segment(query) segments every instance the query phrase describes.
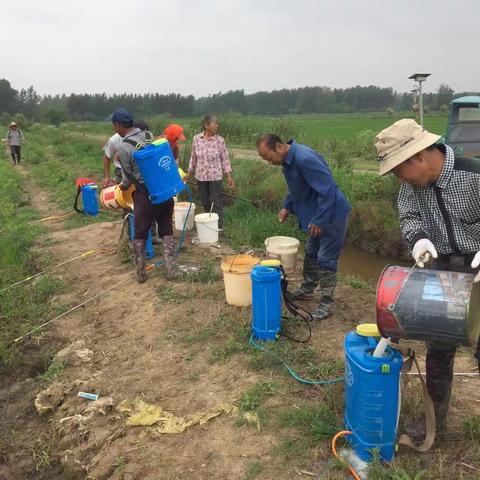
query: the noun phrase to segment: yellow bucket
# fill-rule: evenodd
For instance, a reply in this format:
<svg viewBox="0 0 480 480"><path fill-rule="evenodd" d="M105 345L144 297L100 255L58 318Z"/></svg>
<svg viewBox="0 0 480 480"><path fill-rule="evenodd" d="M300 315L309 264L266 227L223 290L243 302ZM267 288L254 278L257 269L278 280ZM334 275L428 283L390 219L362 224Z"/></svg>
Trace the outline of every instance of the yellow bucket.
<svg viewBox="0 0 480 480"><path fill-rule="evenodd" d="M228 304L236 306L247 306L251 305L252 299L252 286L250 274L253 267L260 262L259 258L251 255L239 254L237 255L231 255L224 257L221 264L221 268L223 272L225 289L226 300Z"/></svg>
<svg viewBox="0 0 480 480"><path fill-rule="evenodd" d="M134 207L133 200L133 193L135 189L135 185L131 185L128 190L124 191L120 189L119 185L115 185L103 189L100 193L100 200L102 207L106 209L111 211L118 210L129 209L133 211Z"/></svg>

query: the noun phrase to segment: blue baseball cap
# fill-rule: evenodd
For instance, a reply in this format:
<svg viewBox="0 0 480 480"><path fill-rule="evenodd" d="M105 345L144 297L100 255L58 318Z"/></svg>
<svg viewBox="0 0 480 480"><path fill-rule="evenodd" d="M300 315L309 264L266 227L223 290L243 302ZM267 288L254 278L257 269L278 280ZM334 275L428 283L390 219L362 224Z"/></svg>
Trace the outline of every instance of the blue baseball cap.
<svg viewBox="0 0 480 480"><path fill-rule="evenodd" d="M117 123L126 126L133 126L133 116L129 111L124 108L119 108L113 113L112 118L112 123Z"/></svg>

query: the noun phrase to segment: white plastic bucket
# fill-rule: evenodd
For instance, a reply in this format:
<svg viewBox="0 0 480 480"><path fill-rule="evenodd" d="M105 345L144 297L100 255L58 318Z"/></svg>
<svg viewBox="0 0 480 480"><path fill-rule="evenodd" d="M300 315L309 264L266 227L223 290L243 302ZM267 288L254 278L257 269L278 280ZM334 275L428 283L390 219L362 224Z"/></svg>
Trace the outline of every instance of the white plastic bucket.
<svg viewBox="0 0 480 480"><path fill-rule="evenodd" d="M292 273L295 271L298 251L300 243L298 239L291 237L278 236L265 239L266 253L266 259L276 259L280 260L286 273Z"/></svg>
<svg viewBox="0 0 480 480"><path fill-rule="evenodd" d="M195 216L195 221L199 243L214 243L218 242L218 231L219 233L218 224L218 214L214 213L203 213Z"/></svg>
<svg viewBox="0 0 480 480"><path fill-rule="evenodd" d="M179 231L183 230L186 218L188 213L188 217L185 229L190 230L194 227L195 211L195 205L196 204L192 203L190 208L190 202L176 202L174 208L175 229ZM189 208L191 209L189 213Z"/></svg>
<svg viewBox="0 0 480 480"><path fill-rule="evenodd" d="M240 306L249 306L252 302L252 283L250 275L253 267L260 262L260 258L250 255L239 254L237 255L231 255L224 257L221 264L221 268L223 272L225 289L226 300L229 305Z"/></svg>

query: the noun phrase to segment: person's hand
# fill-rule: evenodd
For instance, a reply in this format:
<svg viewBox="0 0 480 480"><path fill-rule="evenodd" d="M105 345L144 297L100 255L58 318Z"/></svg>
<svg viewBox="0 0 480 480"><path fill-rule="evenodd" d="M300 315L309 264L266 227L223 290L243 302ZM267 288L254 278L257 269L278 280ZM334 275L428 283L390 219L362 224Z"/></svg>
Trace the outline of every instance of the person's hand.
<svg viewBox="0 0 480 480"><path fill-rule="evenodd" d="M434 245L429 239L424 238L417 241L414 246L412 251L412 255L418 267L423 268L432 256L434 259L438 258L438 255ZM480 256L479 258L479 264L480 262Z"/></svg>
<svg viewBox="0 0 480 480"><path fill-rule="evenodd" d="M475 269L479 267L480 265L480 252L477 252L474 258L471 263L471 268ZM476 275L474 279L474 283L480 282L480 270Z"/></svg>
<svg viewBox="0 0 480 480"><path fill-rule="evenodd" d="M231 190L234 190L235 188L235 184L231 175L229 174L227 177L227 179L228 185Z"/></svg>
<svg viewBox="0 0 480 480"><path fill-rule="evenodd" d="M287 209L283 208L278 213L278 220L283 223L284 222L286 221L289 215L289 211Z"/></svg>
<svg viewBox="0 0 480 480"><path fill-rule="evenodd" d="M116 182L110 178L109 177L105 177L102 183L102 187L103 189L113 185L116 185Z"/></svg>
<svg viewBox="0 0 480 480"><path fill-rule="evenodd" d="M312 236L319 236L322 232L322 231L321 227L318 226L313 224L309 224L308 226L309 230L309 235Z"/></svg>

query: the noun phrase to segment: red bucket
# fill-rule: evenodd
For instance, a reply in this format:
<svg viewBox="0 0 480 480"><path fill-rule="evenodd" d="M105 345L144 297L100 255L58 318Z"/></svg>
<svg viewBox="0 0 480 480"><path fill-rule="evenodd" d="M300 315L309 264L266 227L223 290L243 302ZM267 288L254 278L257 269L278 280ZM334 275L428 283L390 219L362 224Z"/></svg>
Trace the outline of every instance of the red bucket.
<svg viewBox="0 0 480 480"><path fill-rule="evenodd" d="M378 283L376 300L377 322L379 330L384 337L403 338L454 345L477 346L480 331L480 288L473 283L474 275L470 273L422 269L417 268L413 269L397 266L387 266L382 273Z"/></svg>

